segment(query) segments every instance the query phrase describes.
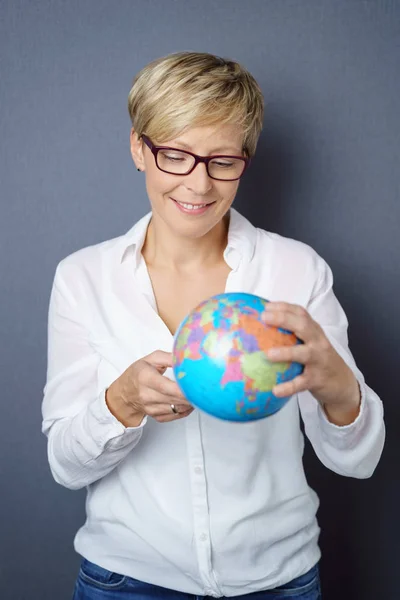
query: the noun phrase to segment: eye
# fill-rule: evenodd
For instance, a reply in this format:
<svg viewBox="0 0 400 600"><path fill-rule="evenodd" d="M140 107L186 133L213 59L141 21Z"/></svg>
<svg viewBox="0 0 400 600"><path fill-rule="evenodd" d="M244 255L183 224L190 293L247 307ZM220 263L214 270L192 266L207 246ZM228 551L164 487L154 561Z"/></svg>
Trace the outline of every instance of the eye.
<svg viewBox="0 0 400 600"><path fill-rule="evenodd" d="M229 168L233 166L233 164L232 162L220 161L213 161L212 164L220 168Z"/></svg>
<svg viewBox="0 0 400 600"><path fill-rule="evenodd" d="M174 156L164 155L165 156L163 157L172 162L181 162L185 160L183 157Z"/></svg>
<svg viewBox="0 0 400 600"><path fill-rule="evenodd" d="M167 161L176 163L185 161L189 158L179 153L163 152L162 151L162 155L163 159L167 160Z"/></svg>

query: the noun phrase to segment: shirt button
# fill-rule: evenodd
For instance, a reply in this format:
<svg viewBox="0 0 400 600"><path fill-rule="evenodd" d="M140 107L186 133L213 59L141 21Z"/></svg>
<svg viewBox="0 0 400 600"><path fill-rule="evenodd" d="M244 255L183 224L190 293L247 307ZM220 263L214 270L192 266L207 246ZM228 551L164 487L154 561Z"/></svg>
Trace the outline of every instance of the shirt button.
<svg viewBox="0 0 400 600"><path fill-rule="evenodd" d="M201 474L202 472L202 468L200 466L196 466L194 469L195 473L197 474Z"/></svg>
<svg viewBox="0 0 400 600"><path fill-rule="evenodd" d="M202 533L199 538L201 542L202 541L206 541L208 538L207 534L203 533Z"/></svg>

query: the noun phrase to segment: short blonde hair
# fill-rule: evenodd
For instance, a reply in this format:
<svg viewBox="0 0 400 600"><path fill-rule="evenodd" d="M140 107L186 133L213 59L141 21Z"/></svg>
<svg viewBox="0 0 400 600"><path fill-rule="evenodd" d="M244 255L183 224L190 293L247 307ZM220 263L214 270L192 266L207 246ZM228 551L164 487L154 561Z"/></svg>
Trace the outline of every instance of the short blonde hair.
<svg viewBox="0 0 400 600"><path fill-rule="evenodd" d="M143 68L136 76L129 94L128 107L133 127L140 138L143 133L156 142L162 143L179 135L189 127L210 126L221 124L234 124L243 129L243 151L250 157L254 155L263 124L264 102L262 91L254 78L246 69L236 62L207 53L193 52L181 52L168 55L155 60Z"/></svg>

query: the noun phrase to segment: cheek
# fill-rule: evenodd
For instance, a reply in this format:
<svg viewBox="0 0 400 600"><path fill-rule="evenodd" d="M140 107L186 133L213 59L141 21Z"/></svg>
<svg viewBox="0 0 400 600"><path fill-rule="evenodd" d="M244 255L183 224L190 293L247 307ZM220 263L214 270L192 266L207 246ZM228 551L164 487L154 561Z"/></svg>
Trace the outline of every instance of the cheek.
<svg viewBox="0 0 400 600"><path fill-rule="evenodd" d="M175 187L176 183L170 179L169 175L164 173L157 168L156 165L151 165L146 168L146 187L149 194L154 201L158 195L167 193L167 192Z"/></svg>
<svg viewBox="0 0 400 600"><path fill-rule="evenodd" d="M238 188L238 182L225 183L221 182L217 182L217 188L220 199L224 201L224 204L232 203L236 195Z"/></svg>

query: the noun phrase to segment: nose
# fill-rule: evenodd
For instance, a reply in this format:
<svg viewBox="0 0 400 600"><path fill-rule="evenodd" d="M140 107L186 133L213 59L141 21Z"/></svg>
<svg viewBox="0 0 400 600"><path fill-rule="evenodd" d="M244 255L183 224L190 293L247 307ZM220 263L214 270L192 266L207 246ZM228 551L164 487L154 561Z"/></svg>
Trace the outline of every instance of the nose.
<svg viewBox="0 0 400 600"><path fill-rule="evenodd" d="M186 188L195 194L201 196L206 194L212 187L212 179L208 175L205 163L199 163L192 172L184 177L184 184Z"/></svg>

